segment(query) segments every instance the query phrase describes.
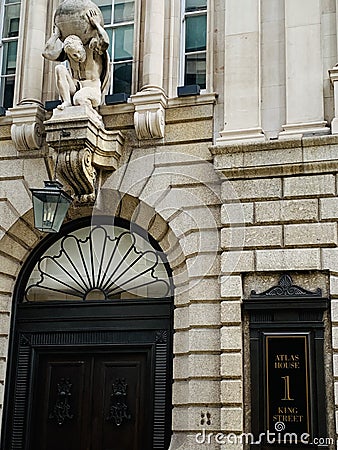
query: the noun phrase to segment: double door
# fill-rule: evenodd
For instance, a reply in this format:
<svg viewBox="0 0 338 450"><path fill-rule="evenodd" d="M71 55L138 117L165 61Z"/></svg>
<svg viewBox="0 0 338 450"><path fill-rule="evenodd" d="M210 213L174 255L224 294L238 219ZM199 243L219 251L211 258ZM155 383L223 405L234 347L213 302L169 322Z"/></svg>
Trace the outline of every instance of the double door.
<svg viewBox="0 0 338 450"><path fill-rule="evenodd" d="M77 350L64 348L38 352L33 373L31 415L29 435L30 439L29 450L151 450L151 445L153 412L152 408L153 400L152 352L146 346L134 349L122 347L107 351L103 349L81 348Z"/></svg>

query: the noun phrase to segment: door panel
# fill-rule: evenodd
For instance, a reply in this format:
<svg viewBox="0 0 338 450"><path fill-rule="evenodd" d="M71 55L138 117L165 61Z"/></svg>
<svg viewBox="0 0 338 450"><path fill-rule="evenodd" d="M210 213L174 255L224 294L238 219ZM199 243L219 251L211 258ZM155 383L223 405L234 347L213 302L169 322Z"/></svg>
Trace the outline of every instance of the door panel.
<svg viewBox="0 0 338 450"><path fill-rule="evenodd" d="M151 372L151 353L148 348L137 351L116 351L107 353L98 351L94 353L92 349L75 353L64 351L40 354L37 358L33 396L30 450L135 450L151 448L152 398L153 383Z"/></svg>
<svg viewBox="0 0 338 450"><path fill-rule="evenodd" d="M88 421L91 412L88 400L91 388L92 357L84 355L80 359L78 355L70 354L46 354L39 357L35 380L32 410L32 439L31 450L89 450L86 444L90 438L88 434Z"/></svg>
<svg viewBox="0 0 338 450"><path fill-rule="evenodd" d="M137 450L143 448L149 448L149 439L151 432L148 419L152 412L149 406L149 396L152 383L147 362L147 353L142 353L117 354L115 359L105 356L100 356L95 359L94 379L97 387L95 391L99 394L93 403L94 430L93 437L93 450ZM149 382L145 383L147 378Z"/></svg>

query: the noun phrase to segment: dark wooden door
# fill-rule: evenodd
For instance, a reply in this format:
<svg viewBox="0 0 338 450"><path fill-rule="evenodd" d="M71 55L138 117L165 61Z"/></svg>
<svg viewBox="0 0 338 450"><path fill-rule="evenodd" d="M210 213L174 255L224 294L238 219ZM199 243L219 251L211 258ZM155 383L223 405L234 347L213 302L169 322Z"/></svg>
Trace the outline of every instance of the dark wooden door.
<svg viewBox="0 0 338 450"><path fill-rule="evenodd" d="M119 349L112 351L97 350L94 354L92 349L73 351L62 350L43 352L37 355L36 359L31 412L30 441L30 450L130 450L151 449L153 411L152 404L153 379L152 374L152 359L150 349L145 347L137 349Z"/></svg>

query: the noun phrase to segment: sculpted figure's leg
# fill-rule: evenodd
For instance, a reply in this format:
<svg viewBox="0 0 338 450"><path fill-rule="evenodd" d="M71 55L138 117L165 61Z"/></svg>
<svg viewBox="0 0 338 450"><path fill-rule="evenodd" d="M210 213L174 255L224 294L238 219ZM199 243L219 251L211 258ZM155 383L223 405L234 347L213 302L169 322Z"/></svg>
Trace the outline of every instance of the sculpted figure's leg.
<svg viewBox="0 0 338 450"><path fill-rule="evenodd" d="M76 87L74 82L69 72L66 67L62 65L58 65L55 69L56 78L56 82L59 93L62 100L62 104L58 106L58 109L63 109L68 106L72 106L72 98L76 91Z"/></svg>
<svg viewBox="0 0 338 450"><path fill-rule="evenodd" d="M74 96L73 101L74 105L86 105L96 107L100 105L101 101L101 91L99 87L84 87L77 91Z"/></svg>

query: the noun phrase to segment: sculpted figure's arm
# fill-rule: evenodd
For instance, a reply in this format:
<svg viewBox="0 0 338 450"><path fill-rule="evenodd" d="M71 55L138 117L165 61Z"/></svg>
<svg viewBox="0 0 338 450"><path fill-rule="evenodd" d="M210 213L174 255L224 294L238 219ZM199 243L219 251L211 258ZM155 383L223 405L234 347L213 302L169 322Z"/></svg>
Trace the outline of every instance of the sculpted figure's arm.
<svg viewBox="0 0 338 450"><path fill-rule="evenodd" d="M60 60L60 57L63 51L63 45L60 39L61 34L59 28L55 25L54 31L52 35L47 42L45 46L45 48L42 54L45 58L54 61Z"/></svg>
<svg viewBox="0 0 338 450"><path fill-rule="evenodd" d="M87 12L87 16L89 21L93 27L97 30L98 34L98 40L94 38L91 40L90 44L90 48L97 51L101 56L107 49L109 45L109 37L106 31L102 26L100 22L100 18L96 11L94 10L88 10Z"/></svg>

